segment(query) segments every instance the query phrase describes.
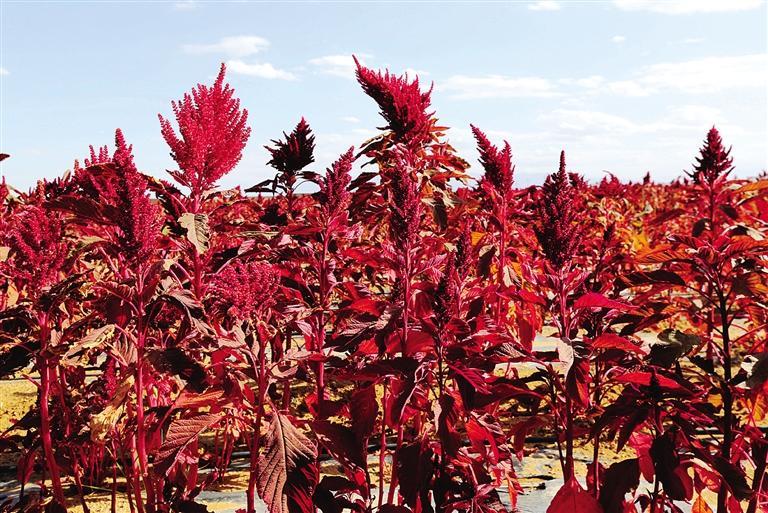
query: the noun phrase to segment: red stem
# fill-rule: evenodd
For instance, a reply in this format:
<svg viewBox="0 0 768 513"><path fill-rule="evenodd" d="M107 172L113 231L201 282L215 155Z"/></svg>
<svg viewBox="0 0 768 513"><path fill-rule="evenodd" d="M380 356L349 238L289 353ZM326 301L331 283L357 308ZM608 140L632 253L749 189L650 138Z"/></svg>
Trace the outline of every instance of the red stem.
<svg viewBox="0 0 768 513"><path fill-rule="evenodd" d="M49 405L50 387L50 363L46 356L48 347L49 331L47 314L41 312L39 319L40 352L37 359L37 364L41 379L39 395L40 413L40 432L45 460L45 467L50 475L55 500L66 512L66 506L58 466L55 460L51 432Z"/></svg>

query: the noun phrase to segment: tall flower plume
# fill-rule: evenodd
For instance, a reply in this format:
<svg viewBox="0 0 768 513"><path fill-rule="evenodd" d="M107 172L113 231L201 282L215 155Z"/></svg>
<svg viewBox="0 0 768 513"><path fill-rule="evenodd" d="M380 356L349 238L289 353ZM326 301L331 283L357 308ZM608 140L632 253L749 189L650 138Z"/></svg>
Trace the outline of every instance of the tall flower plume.
<svg viewBox="0 0 768 513"><path fill-rule="evenodd" d="M234 168L241 158L243 150L250 135L250 129L247 125L248 111L240 108L240 100L233 97L234 90L224 82L226 67L222 64L218 77L212 86L198 85L180 101L173 101L172 106L180 135L177 135L169 120L160 115L161 133L171 150L171 155L177 163L180 171L171 173L178 182L192 190L194 196L213 187L218 180Z"/></svg>
<svg viewBox="0 0 768 513"><path fill-rule="evenodd" d="M249 319L274 303L274 298L279 282L279 271L272 265L267 263L254 261L246 263L239 261L234 261L215 276L210 292L215 299L215 307L228 313L238 319Z"/></svg>
<svg viewBox="0 0 768 513"><path fill-rule="evenodd" d="M384 73L374 71L361 65L355 56L357 79L366 94L375 100L380 109L380 113L388 124L387 128L393 132L396 142L411 145L418 145L428 140L434 123L433 112L428 112L431 102L431 96L432 88L425 92L421 92L418 77L409 82L407 75L401 77L385 71Z"/></svg>
<svg viewBox="0 0 768 513"><path fill-rule="evenodd" d="M574 191L569 175L566 171L565 154L562 150L560 157L559 171L548 176L541 188L541 195L536 207L537 221L534 230L545 256L555 269L559 269L570 260L577 248L578 242L577 226L575 222Z"/></svg>
<svg viewBox="0 0 768 513"><path fill-rule="evenodd" d="M480 156L480 161L485 171L484 177L494 188L499 194L504 195L512 188L514 177L514 167L512 164L512 157L511 148L508 142L504 140L504 146L501 150L490 142L486 135L478 128L470 124L473 133L477 141L478 149Z"/></svg>
<svg viewBox="0 0 768 513"><path fill-rule="evenodd" d="M273 158L267 163L279 172L277 179L286 190L292 191L296 180L297 173L314 161L315 138L307 122L303 117L290 134L283 133L285 140L272 140L273 147L265 146Z"/></svg>
<svg viewBox="0 0 768 513"><path fill-rule="evenodd" d="M121 248L133 258L140 262L146 259L156 250L162 224L159 207L147 196L147 182L145 177L139 173L133 161L132 146L128 146L120 129L116 129L115 138L116 150L112 158L116 173L116 205L122 214L117 217L120 234L118 238Z"/></svg>
<svg viewBox="0 0 768 513"><path fill-rule="evenodd" d="M330 219L344 213L349 205L351 198L351 194L348 189L351 179L351 171L354 160L354 147L350 147L347 152L341 155L337 161L332 164L331 168L327 169L325 176L320 179L319 186L319 202L325 216Z"/></svg>
<svg viewBox="0 0 768 513"><path fill-rule="evenodd" d="M700 156L696 158L696 164L694 165L693 172L689 174L693 179L696 184L705 184L712 186L717 179L722 176L727 176L733 168L732 161L734 160L730 157L731 147L726 150L718 130L713 126L709 131L703 147L700 150Z"/></svg>
<svg viewBox="0 0 768 513"><path fill-rule="evenodd" d="M64 223L60 214L50 211L39 205L29 204L14 212L3 236L3 244L10 249L11 261L3 263L3 271L13 277L19 287L32 286L36 290L55 284L67 258L68 250L64 237Z"/></svg>
<svg viewBox="0 0 768 513"><path fill-rule="evenodd" d="M109 221L117 227L116 242L118 249L132 259L143 261L147 259L157 247L162 223L159 206L153 202L147 194L147 179L137 170L132 153L132 146L128 145L121 130L117 129L115 135L116 150L110 158L107 146L102 147L97 154L91 145L91 159L85 159L86 168L76 167L76 180L83 194L98 202L108 205Z"/></svg>

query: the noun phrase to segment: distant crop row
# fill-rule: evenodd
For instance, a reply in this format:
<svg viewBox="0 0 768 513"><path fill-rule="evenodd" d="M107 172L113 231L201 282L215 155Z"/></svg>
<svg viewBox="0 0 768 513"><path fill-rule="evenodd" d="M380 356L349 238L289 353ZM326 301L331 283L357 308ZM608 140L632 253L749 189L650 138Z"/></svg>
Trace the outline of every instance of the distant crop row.
<svg viewBox="0 0 768 513"><path fill-rule="evenodd" d="M0 511L61 512L78 499L86 513L93 490L111 490L113 512L119 499L128 501L131 513L203 512L198 494L224 479L235 452L250 458L245 510L254 513L262 500L271 512L493 512L514 509L520 487L512 464L535 450L526 440L533 435L550 437L556 446L564 481L547 512L676 513L685 501L698 513L754 513L768 509L768 333L768 179L732 180L730 152L712 127L688 176L669 184L625 183L612 176L595 185L568 171L564 152L541 187L515 188L511 145L496 145L474 126L483 178L471 180L430 108L430 94L414 80L357 66L358 82L379 108L386 125L378 135L321 171L314 166L314 137L306 120L268 146L276 177L245 190L219 190L216 182L236 166L250 135L248 115L225 82L224 67L212 86L199 85L173 105L171 119L160 116L161 132L177 165L168 182L140 173L122 133L117 130L114 151L100 147L60 180L42 181L27 194L0 185L0 376L24 375L38 386L37 404L0 437L0 450L15 455L22 493L0 505ZM573 449L586 443L593 455L585 476L577 473ZM600 451L609 450L625 458L607 465ZM296 194L297 185L315 183L313 194ZM341 473L320 471L330 458ZM32 481L42 485L41 494L24 489ZM499 489L506 489L511 504L503 504Z"/></svg>

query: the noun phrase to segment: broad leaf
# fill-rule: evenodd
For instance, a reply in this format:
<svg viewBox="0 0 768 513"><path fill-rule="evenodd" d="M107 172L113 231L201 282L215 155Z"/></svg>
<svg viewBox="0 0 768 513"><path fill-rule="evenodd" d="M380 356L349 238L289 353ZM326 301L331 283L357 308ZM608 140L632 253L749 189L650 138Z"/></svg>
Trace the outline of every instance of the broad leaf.
<svg viewBox="0 0 768 513"><path fill-rule="evenodd" d="M556 494L545 513L603 513L603 509L594 497L584 490L574 477L564 484Z"/></svg>
<svg viewBox="0 0 768 513"><path fill-rule="evenodd" d="M298 429L293 424L288 416L279 412L274 412L264 451L259 457L257 473L257 490L259 495L266 503L270 513L279 513L314 512L311 499L315 484L314 481L317 450L314 444Z"/></svg>
<svg viewBox="0 0 768 513"><path fill-rule="evenodd" d="M222 413L205 413L186 418L180 418L173 421L170 426L166 435L166 439L161 446L156 457L155 470L162 474L167 474L179 458L183 450L191 443L197 439L199 435L216 424L222 417Z"/></svg>
<svg viewBox="0 0 768 513"><path fill-rule="evenodd" d="M208 216L204 214L183 213L178 219L179 225L186 230L186 237L192 244L195 248L198 254L203 254L209 249L210 229L208 221Z"/></svg>

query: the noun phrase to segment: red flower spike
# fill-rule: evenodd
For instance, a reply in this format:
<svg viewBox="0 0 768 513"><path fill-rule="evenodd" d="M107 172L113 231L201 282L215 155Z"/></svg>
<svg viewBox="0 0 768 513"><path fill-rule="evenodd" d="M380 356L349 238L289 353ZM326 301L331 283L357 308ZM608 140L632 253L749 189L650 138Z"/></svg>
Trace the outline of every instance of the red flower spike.
<svg viewBox="0 0 768 513"><path fill-rule="evenodd" d="M13 259L9 262L3 262L3 272L11 276L20 288L29 285L33 287L31 294L56 283L68 253L68 249L64 239L64 223L60 215L37 205L28 205L13 214L3 238L3 244L9 248Z"/></svg>
<svg viewBox="0 0 768 513"><path fill-rule="evenodd" d="M320 179L319 187L320 187L319 201L324 214L330 219L346 210L349 205L351 198L351 193L347 190L351 181L351 171L354 160L354 147L350 147L348 151L341 155L339 159L333 163L331 168L327 169L325 176Z"/></svg>
<svg viewBox="0 0 768 513"><path fill-rule="evenodd" d="M292 190L295 182L297 173L314 161L315 138L307 122L303 117L290 134L283 133L285 140L271 140L275 147L265 146L272 156L268 164L277 170L281 174L278 178L286 188Z"/></svg>
<svg viewBox="0 0 768 513"><path fill-rule="evenodd" d="M415 171L414 157L407 151L395 151L395 166L392 173L390 182L391 190L391 202L390 235L397 246L408 248L418 234L422 208L420 190L417 175Z"/></svg>
<svg viewBox="0 0 768 513"><path fill-rule="evenodd" d="M387 128L393 132L396 142L416 146L429 139L431 130L434 124L433 112L427 112L430 106L432 88L425 92L421 92L418 77L409 83L407 75L400 77L386 71L382 74L365 67L353 56L356 66L356 76L365 93L376 101L380 109L380 113L387 122Z"/></svg>
<svg viewBox="0 0 768 513"><path fill-rule="evenodd" d="M218 273L214 279L210 292L211 296L215 298L216 307L222 311L226 311L238 319L249 319L255 314L271 305L274 301L273 297L279 283L279 273L275 267L269 264L261 262L247 262L235 261Z"/></svg>
<svg viewBox="0 0 768 513"><path fill-rule="evenodd" d="M696 160L692 173L688 173L693 179L696 184L708 184L712 186L716 180L722 176L727 176L733 168L732 164L733 160L730 156L731 148L725 149L719 131L713 126L709 131L703 147L700 150L700 156Z"/></svg>
<svg viewBox="0 0 768 513"><path fill-rule="evenodd" d="M514 167L512 164L512 159L511 148L508 142L504 140L504 146L502 150L492 144L485 134L479 129L473 125L470 125L473 133L477 141L481 164L485 171L484 179L488 180L493 186L496 191L503 195L511 189L514 179Z"/></svg>
<svg viewBox="0 0 768 513"><path fill-rule="evenodd" d="M536 208L538 220L534 230L546 258L556 269L560 268L571 259L578 245L578 236L575 222L574 191L570 177L566 171L565 162L565 154L563 150L560 157L560 164L558 172L548 176L541 188L541 197Z"/></svg>
<svg viewBox="0 0 768 513"><path fill-rule="evenodd" d="M224 82L226 68L223 63L218 76L212 87L200 84L178 102L171 102L180 135L177 135L169 120L160 115L161 133L171 150L171 154L181 170L170 173L180 184L190 188L194 195L198 195L214 186L219 179L233 169L240 160L251 131L247 124L248 111L240 108L240 100L233 97L234 90Z"/></svg>

